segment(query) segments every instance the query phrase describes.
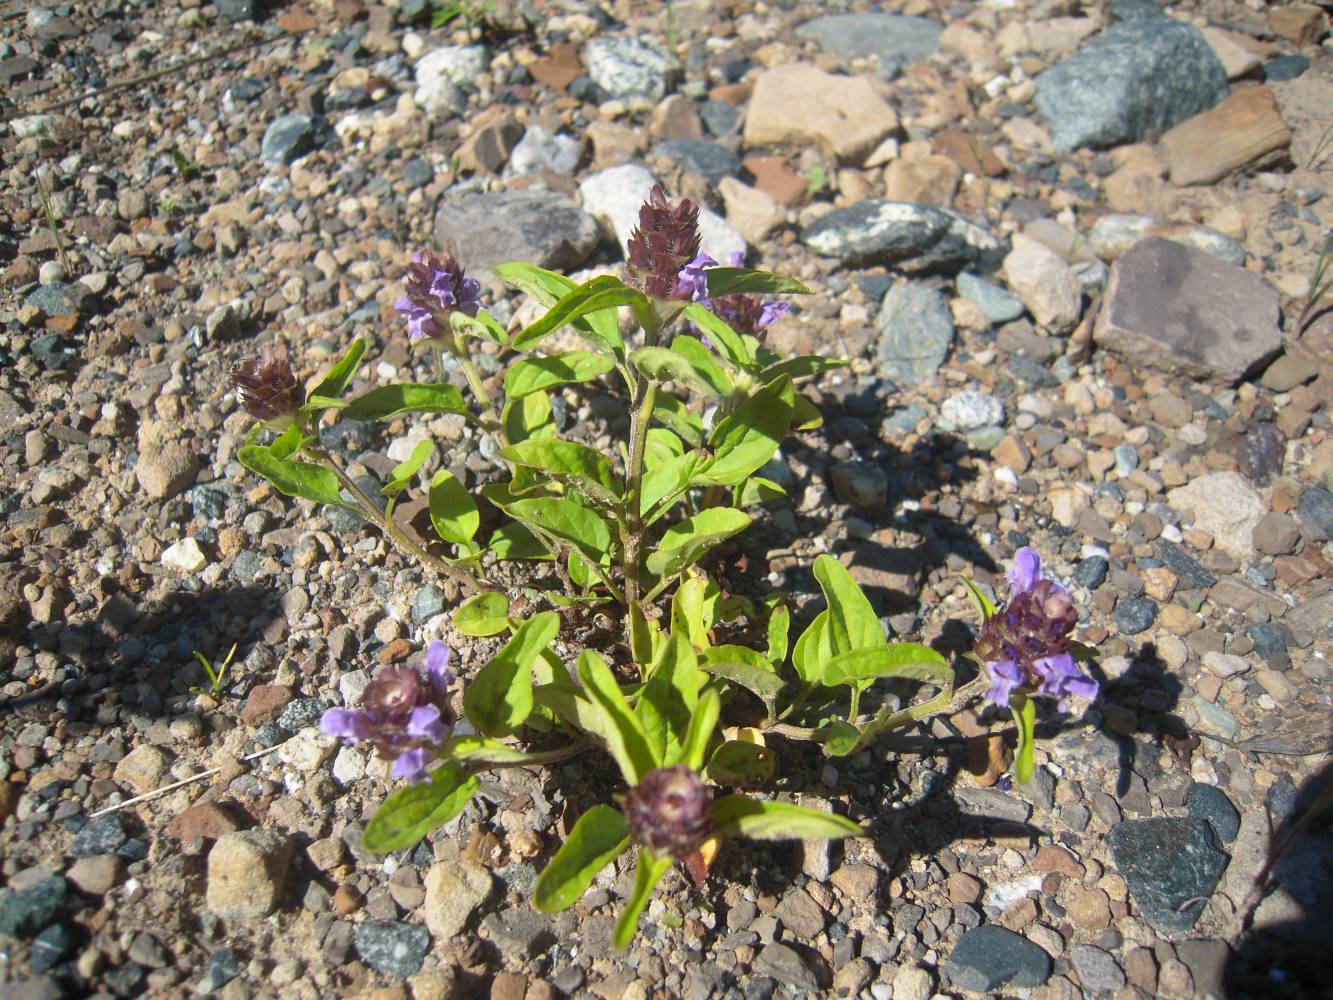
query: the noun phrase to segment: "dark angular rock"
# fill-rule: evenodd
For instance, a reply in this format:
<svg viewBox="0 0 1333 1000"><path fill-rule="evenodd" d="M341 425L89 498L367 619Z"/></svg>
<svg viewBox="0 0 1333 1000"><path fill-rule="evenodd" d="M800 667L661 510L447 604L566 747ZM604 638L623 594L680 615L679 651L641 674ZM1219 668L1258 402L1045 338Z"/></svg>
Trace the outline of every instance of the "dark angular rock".
<svg viewBox="0 0 1333 1000"><path fill-rule="evenodd" d="M1200 32L1186 23L1155 17L1138 17L1115 24L1072 56L1038 75L1035 105L1048 126L1056 152L1065 153L1082 146L1104 147L1144 138L1150 131L1160 132L1215 105L1229 93L1226 71Z"/></svg>
<svg viewBox="0 0 1333 1000"><path fill-rule="evenodd" d="M1151 236L1136 243L1114 263L1094 333L1097 343L1142 364L1197 378L1237 382L1275 356L1282 347L1278 293L1262 276L1173 241Z"/></svg>
<svg viewBox="0 0 1333 1000"><path fill-rule="evenodd" d="M253 19L255 15L255 0L214 0L214 4L221 16L234 23L240 21Z"/></svg>
<svg viewBox="0 0 1333 1000"><path fill-rule="evenodd" d="M1286 437L1274 423L1263 422L1250 427L1241 438L1240 471L1257 486L1267 486L1274 475L1281 475L1285 455Z"/></svg>
<svg viewBox="0 0 1333 1000"><path fill-rule="evenodd" d="M1264 77L1269 82L1278 82L1296 79L1307 71L1310 65L1310 60L1304 56L1297 54L1285 54L1274 57L1264 64Z"/></svg>
<svg viewBox="0 0 1333 1000"><path fill-rule="evenodd" d="M221 949L210 956L206 965L203 984L204 989L209 992L221 989L227 983L241 974L240 966L235 952L230 949Z"/></svg>
<svg viewBox="0 0 1333 1000"><path fill-rule="evenodd" d="M39 286L31 292L25 300L25 304L40 311L44 315L50 317L71 315L79 313L91 292L83 283L53 282L49 284Z"/></svg>
<svg viewBox="0 0 1333 1000"><path fill-rule="evenodd" d="M1113 616L1114 621L1121 634L1135 635L1148 629L1156 619L1158 608L1156 602L1149 598L1123 598L1117 603Z"/></svg>
<svg viewBox="0 0 1333 1000"><path fill-rule="evenodd" d="M1091 590L1095 590L1105 582L1109 572L1109 563L1107 559L1101 556L1090 556L1080 561L1076 566L1072 574L1075 582Z"/></svg>
<svg viewBox="0 0 1333 1000"><path fill-rule="evenodd" d="M330 707L328 702L319 698L304 698L294 700L288 703L277 720L277 725L288 733L294 733L310 726L318 725L321 717L326 709Z"/></svg>
<svg viewBox="0 0 1333 1000"><path fill-rule="evenodd" d="M710 99L702 103L698 109L701 121L709 134L720 137L728 134L737 128L741 120L741 114L739 110L726 102L714 99Z"/></svg>
<svg viewBox="0 0 1333 1000"><path fill-rule="evenodd" d="M655 148L656 153L668 158L680 166L704 177L711 184L716 185L725 177L738 175L741 169L741 160L735 153L720 144L698 139L668 139L660 142Z"/></svg>
<svg viewBox="0 0 1333 1000"><path fill-rule="evenodd" d="M68 884L62 876L54 875L43 879L20 891L6 890L0 892L0 935L16 938L28 938L51 923L55 918L64 902Z"/></svg>
<svg viewBox="0 0 1333 1000"><path fill-rule="evenodd" d="M45 928L33 939L29 963L34 971L44 972L53 968L72 952L78 940L78 936L72 928L62 923L55 923Z"/></svg>
<svg viewBox="0 0 1333 1000"><path fill-rule="evenodd" d="M315 131L314 119L308 115L288 115L275 118L265 131L261 146L261 157L265 162L289 164L306 152L313 148Z"/></svg>
<svg viewBox="0 0 1333 1000"><path fill-rule="evenodd" d="M888 263L907 273L946 272L955 273L964 267L974 271L990 271L999 265L1007 251L1007 246L984 227L949 210L908 202L866 199L847 207L834 209L805 228L801 235L802 241L817 253L841 259L849 263Z"/></svg>
<svg viewBox="0 0 1333 1000"><path fill-rule="evenodd" d="M430 933L424 926L393 921L381 921L355 925L354 943L357 953L365 963L384 973L399 977L406 977L414 974L420 969L424 956L430 945Z"/></svg>
<svg viewBox="0 0 1333 1000"><path fill-rule="evenodd" d="M1166 932L1187 931L1194 925L1225 869L1230 857L1220 848L1212 826L1202 818L1192 817L1159 817L1121 821L1111 829L1106 838L1118 871L1125 878L1140 915L1155 927Z"/></svg>
<svg viewBox="0 0 1333 1000"><path fill-rule="evenodd" d="M113 812L88 821L79 832L68 851L70 857L81 858L114 853L125 844L129 836L120 813Z"/></svg>
<svg viewBox="0 0 1333 1000"><path fill-rule="evenodd" d="M1246 627L1245 634L1253 641L1255 652L1265 660L1282 668L1289 664L1290 657L1286 639L1281 630L1269 623L1257 622Z"/></svg>
<svg viewBox="0 0 1333 1000"><path fill-rule="evenodd" d="M1321 487L1315 486L1306 489L1301 496L1296 509L1296 515L1301 525L1302 534L1308 539L1314 541L1328 541L1333 535L1333 494Z"/></svg>
<svg viewBox="0 0 1333 1000"><path fill-rule="evenodd" d="M412 604L412 618L415 623L423 624L443 612L445 608L445 600L443 592L438 588L432 585L427 585L418 590Z"/></svg>
<svg viewBox="0 0 1333 1000"><path fill-rule="evenodd" d="M947 302L940 291L919 285L903 283L896 285L885 295L878 317L880 334L875 346L875 357L881 373L891 381L906 385L917 384L934 376L948 355L955 333L952 316Z"/></svg>
<svg viewBox="0 0 1333 1000"><path fill-rule="evenodd" d="M1185 585L1192 589L1207 589L1216 584L1217 578L1186 553L1179 544L1165 539L1159 539L1155 546L1155 554Z"/></svg>
<svg viewBox="0 0 1333 1000"><path fill-rule="evenodd" d="M997 925L984 925L964 933L944 967L945 974L953 985L976 992L989 992L1006 985L1015 989L1033 988L1045 982L1052 972L1051 958L1041 947L1015 933Z"/></svg>
<svg viewBox="0 0 1333 1000"><path fill-rule="evenodd" d="M816 974L797 950L783 943L773 942L763 947L753 965L753 969L756 975L770 977L805 993L813 993L818 991L820 985Z"/></svg>
<svg viewBox="0 0 1333 1000"><path fill-rule="evenodd" d="M1221 843L1230 843L1238 834L1241 821L1240 813L1224 792L1212 785L1196 782L1190 785L1186 802L1188 813L1191 817L1202 819L1209 823Z"/></svg>
<svg viewBox="0 0 1333 1000"><path fill-rule="evenodd" d="M581 265L596 246L599 236L598 224L569 197L540 188L528 188L486 193L468 193L444 201L436 215L434 230L437 243L451 250L472 275L504 262L522 259L549 269L570 270Z"/></svg>

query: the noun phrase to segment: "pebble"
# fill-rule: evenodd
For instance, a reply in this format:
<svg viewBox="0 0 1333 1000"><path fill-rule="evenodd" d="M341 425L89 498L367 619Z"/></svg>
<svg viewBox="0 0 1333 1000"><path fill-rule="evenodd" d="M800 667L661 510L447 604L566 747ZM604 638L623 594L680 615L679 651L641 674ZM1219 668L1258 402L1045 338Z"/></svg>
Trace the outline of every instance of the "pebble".
<svg viewBox="0 0 1333 1000"><path fill-rule="evenodd" d="M956 394L945 400L941 407L941 415L946 428L965 432L990 425L998 425L1004 423L1005 411L1003 402L989 393L968 390Z"/></svg>
<svg viewBox="0 0 1333 1000"><path fill-rule="evenodd" d="M812 993L819 989L819 982L814 972L808 966L798 951L788 945L777 942L770 942L763 947L753 964L753 969L756 974L771 977L775 980L803 992Z"/></svg>
<svg viewBox="0 0 1333 1000"><path fill-rule="evenodd" d="M261 157L266 163L289 164L314 146L314 119L308 115L286 115L274 119L266 129L261 146Z"/></svg>
<svg viewBox="0 0 1333 1000"><path fill-rule="evenodd" d="M599 233L594 218L566 195L536 187L486 192L465 192L441 200L435 216L436 240L452 246L460 259L467 261L468 271L478 273L502 263L521 259L549 269L572 270L583 264L598 243Z"/></svg>
<svg viewBox="0 0 1333 1000"><path fill-rule="evenodd" d="M357 953L366 964L389 975L404 978L419 971L430 944L430 934L424 926L395 921L376 921L357 924L354 931L354 942Z"/></svg>
<svg viewBox="0 0 1333 1000"><path fill-rule="evenodd" d="M655 102L660 101L666 93L668 72L671 67L671 58L654 44L635 38L602 36L593 39L585 46L584 57L589 76L598 89L609 98L631 99L640 98Z"/></svg>
<svg viewBox="0 0 1333 1000"><path fill-rule="evenodd" d="M1071 332L1081 316L1082 290L1078 276L1060 256L1038 241L1022 234L1015 234L1013 248L1003 261L1003 270L1007 283L1021 299L1036 321L1054 334L1063 335Z"/></svg>
<svg viewBox="0 0 1333 1000"><path fill-rule="evenodd" d="M165 783L165 777L174 758L162 749L148 744L141 744L119 761L113 774L116 781L128 784L140 795L154 790Z"/></svg>
<svg viewBox="0 0 1333 1000"><path fill-rule="evenodd" d="M162 564L178 569L186 573L197 573L207 565L208 560L197 540L192 537L187 537L167 547L163 552L161 558Z"/></svg>
<svg viewBox="0 0 1333 1000"><path fill-rule="evenodd" d="M885 296L877 320L880 333L875 346L875 358L880 371L889 379L902 385L916 385L932 377L944 363L954 338L954 324L946 299L940 291L915 284L901 283L892 287Z"/></svg>
<svg viewBox="0 0 1333 1000"><path fill-rule="evenodd" d="M493 886L492 876L487 869L471 861L461 859L455 862L441 862L431 866L424 879L425 895L422 911L424 920L431 933L440 941L449 941L458 937L471 920L474 913L490 896Z"/></svg>
<svg viewBox="0 0 1333 1000"><path fill-rule="evenodd" d="M124 869L124 861L114 853L78 859L65 874L69 882L81 892L96 896L104 895L122 881Z"/></svg>
<svg viewBox="0 0 1333 1000"><path fill-rule="evenodd" d="M1201 660L1203 667L1213 674L1224 679L1247 672L1251 669L1251 665L1244 657L1215 650L1209 650L1202 655Z"/></svg>
<svg viewBox="0 0 1333 1000"><path fill-rule="evenodd" d="M1005 245L984 227L946 209L910 203L869 198L844 208L836 208L804 228L801 234L802 241L818 254L839 258L849 264L891 264L908 274L938 270L957 271L964 268L993 269L1005 256Z"/></svg>
<svg viewBox="0 0 1333 1000"><path fill-rule="evenodd" d="M1110 565L1107 559L1101 556L1090 556L1079 561L1076 565L1073 572L1073 579L1075 583L1090 590L1096 590L1105 582L1109 573Z"/></svg>
<svg viewBox="0 0 1333 1000"><path fill-rule="evenodd" d="M1103 949L1090 944L1075 943L1070 950L1071 961L1084 989L1094 993L1105 994L1113 993L1125 985L1126 979L1124 972L1113 956Z"/></svg>
<svg viewBox="0 0 1333 1000"><path fill-rule="evenodd" d="M990 322L998 324L1015 320L1022 316L1026 308L1022 299L1003 288L967 271L960 271L955 280L958 293L979 307Z"/></svg>
<svg viewBox="0 0 1333 1000"><path fill-rule="evenodd" d="M255 829L227 833L216 840L208 855L205 901L209 910L224 919L241 921L263 918L275 908L283 895L293 849L292 841L276 830Z"/></svg>
<svg viewBox="0 0 1333 1000"><path fill-rule="evenodd" d="M893 1000L930 1000L934 992L935 982L932 971L918 966L904 965L898 968L893 977L892 988Z"/></svg>
<svg viewBox="0 0 1333 1000"><path fill-rule="evenodd" d="M111 812L90 820L79 831L67 853L73 858L86 858L115 853L125 845L129 837L124 825L124 818L120 812Z"/></svg>
<svg viewBox="0 0 1333 1000"><path fill-rule="evenodd" d="M963 935L947 961L944 971L951 983L960 988L977 992L990 992L1002 986L1018 989L1040 987L1049 977L1052 970L1051 958L1043 949L1015 933L997 925L988 924L970 930Z"/></svg>
<svg viewBox="0 0 1333 1000"><path fill-rule="evenodd" d="M883 469L869 462L840 462L831 469L831 480L835 495L841 502L846 503L859 510L878 512L883 510L888 498L888 478Z"/></svg>
<svg viewBox="0 0 1333 1000"><path fill-rule="evenodd" d="M27 940L54 920L64 903L67 890L66 880L57 874L40 878L24 888L0 890L0 935Z"/></svg>
<svg viewBox="0 0 1333 1000"><path fill-rule="evenodd" d="M1190 785L1186 803L1188 814L1192 817L1204 820L1210 825L1220 841L1225 844L1234 841L1240 829L1241 819L1239 811L1223 791L1212 785L1195 782Z"/></svg>
<svg viewBox="0 0 1333 1000"><path fill-rule="evenodd" d="M809 20L796 27L796 36L816 42L820 47L836 54L846 63L873 56L877 62L880 76L886 80L896 77L903 66L928 58L937 51L943 26L934 19L876 12L868 13L826 15Z"/></svg>
<svg viewBox="0 0 1333 1000"><path fill-rule="evenodd" d="M1113 827L1105 837L1118 871L1123 876L1140 915L1159 930L1170 932L1188 931L1195 924L1227 865L1228 857L1219 847L1211 826L1203 820L1192 816L1124 820Z"/></svg>
<svg viewBox="0 0 1333 1000"><path fill-rule="evenodd" d="M1150 598L1133 598L1125 597L1118 600L1112 617L1120 633L1127 635L1136 635L1150 628L1157 616L1158 603Z"/></svg>

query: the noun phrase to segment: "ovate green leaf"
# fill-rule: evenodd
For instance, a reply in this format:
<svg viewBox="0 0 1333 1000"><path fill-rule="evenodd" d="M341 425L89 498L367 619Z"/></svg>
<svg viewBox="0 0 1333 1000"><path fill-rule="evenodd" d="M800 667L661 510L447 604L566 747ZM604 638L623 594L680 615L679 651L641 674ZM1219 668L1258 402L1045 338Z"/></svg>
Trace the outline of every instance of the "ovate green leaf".
<svg viewBox="0 0 1333 1000"><path fill-rule="evenodd" d="M599 872L629 846L628 831L623 814L608 805L596 804L583 813L570 831L564 843L537 879L533 894L533 905L539 912L552 913L566 909L581 898Z"/></svg>

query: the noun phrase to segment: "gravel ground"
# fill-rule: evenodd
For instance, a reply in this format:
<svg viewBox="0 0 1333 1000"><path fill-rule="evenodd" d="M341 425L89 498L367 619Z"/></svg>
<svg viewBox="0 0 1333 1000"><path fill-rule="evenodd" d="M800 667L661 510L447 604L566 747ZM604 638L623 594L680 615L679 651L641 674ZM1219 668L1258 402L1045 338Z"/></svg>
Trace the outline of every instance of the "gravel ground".
<svg viewBox="0 0 1333 1000"><path fill-rule="evenodd" d="M1328 994L1321 915L1333 904L1333 835L1326 819L1303 820L1329 776L1333 312L1303 311L1331 219L1333 64L1326 6L1211 0L1158 7L1151 0L858 3L496 1L487 17L432 29L423 2L107 1L20 9L0 21L0 135L6 182L0 233L0 706L0 990L17 1000L72 996L677 997L1305 997ZM815 290L771 331L775 347L852 359L809 389L826 423L794 437L764 474L788 488L714 569L735 592L789 592L799 622L818 610L811 561L827 551L845 560L897 637L965 650L974 622L958 575L998 587L1015 548L1031 544L1077 597L1104 697L1081 714L1045 718L1032 783L1010 785L1007 719L974 707L841 760L780 740L777 793L863 820L872 835L846 843L727 844L702 894L673 875L628 953L613 952L609 933L633 870L612 868L574 909L546 917L526 904L536 873L580 812L613 793L605 760L499 773L459 818L415 849L382 859L360 849L363 824L392 786L380 764L317 733L323 708L355 702L377 665L411 659L434 637L453 645L465 677L496 648L452 632L453 585L427 579L356 518L281 497L234 461L248 428L224 377L234 360L278 341L311 376L359 335L373 346L357 388L428 371L391 309L413 249L448 245L483 282L495 316L518 325L533 312L484 271L516 257L580 273L619 267L628 217L653 179L710 207L704 249L798 277ZM426 434L469 487L501 475L491 443L446 417L325 432L354 475L378 480ZM624 427L624 401L596 382L564 392L556 413L565 433L607 450ZM220 661L236 642L236 660L217 698L192 653ZM1272 844L1296 830L1257 906L1251 890ZM208 776L124 809L104 810L203 772ZM508 566L505 585L559 585Z"/></svg>

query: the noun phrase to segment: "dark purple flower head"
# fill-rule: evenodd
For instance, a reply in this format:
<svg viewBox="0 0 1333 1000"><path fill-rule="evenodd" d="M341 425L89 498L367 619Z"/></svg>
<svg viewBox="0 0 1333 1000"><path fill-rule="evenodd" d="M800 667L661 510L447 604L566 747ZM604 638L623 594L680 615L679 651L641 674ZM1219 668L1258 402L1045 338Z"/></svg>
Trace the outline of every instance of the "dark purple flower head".
<svg viewBox="0 0 1333 1000"><path fill-rule="evenodd" d="M655 185L639 213L639 224L629 239L627 259L630 284L652 298L690 300L693 292L678 284L678 276L698 255L700 240L698 225L699 207L687 198L672 206L660 185Z"/></svg>
<svg viewBox="0 0 1333 1000"><path fill-rule="evenodd" d="M363 692L361 709L326 709L321 721L322 732L346 740L349 744L370 743L381 757L393 761L391 775L415 781L426 778L426 767L433 758L435 750L448 736L452 723L452 713L448 703L448 689L455 679L448 667L450 652L443 642L433 641L429 645L424 664L425 674L412 667L390 667L382 670Z"/></svg>
<svg viewBox="0 0 1333 1000"><path fill-rule="evenodd" d="M1071 697L1095 699L1099 686L1083 674L1070 653L1070 636L1079 619L1070 594L1059 583L1042 577L1040 555L1030 547L1018 550L1008 576L1011 588L1010 602L984 623L973 650L986 665L992 682L986 697L996 704L1008 705L1013 690L1057 698L1062 711Z"/></svg>
<svg viewBox="0 0 1333 1000"><path fill-rule="evenodd" d="M739 293L710 298L707 293L706 268L719 266L717 262L705 254L701 254L683 268L677 277L677 293L675 297L700 302L737 332L758 337L775 320L791 311L787 303L775 300L765 300L755 294ZM739 268L744 266L744 253L736 250L730 257L729 266Z"/></svg>
<svg viewBox="0 0 1333 1000"><path fill-rule="evenodd" d="M682 763L672 767L655 769L649 772L624 796L623 803L626 820L631 839L645 848L681 859L695 849L715 831L712 810L712 791L691 768Z"/></svg>
<svg viewBox="0 0 1333 1000"><path fill-rule="evenodd" d="M410 340L435 337L441 333L449 313L458 311L475 318L480 306L480 285L477 280L466 277L460 264L448 253L418 252L413 258L404 283L406 294L395 302L395 310L407 317Z"/></svg>
<svg viewBox="0 0 1333 1000"><path fill-rule="evenodd" d="M287 358L266 344L257 357L247 357L235 363L230 370L229 377L239 403L251 416L264 421L274 420L296 410L303 403L303 395Z"/></svg>

